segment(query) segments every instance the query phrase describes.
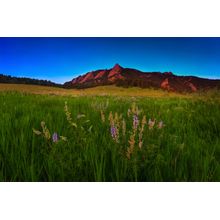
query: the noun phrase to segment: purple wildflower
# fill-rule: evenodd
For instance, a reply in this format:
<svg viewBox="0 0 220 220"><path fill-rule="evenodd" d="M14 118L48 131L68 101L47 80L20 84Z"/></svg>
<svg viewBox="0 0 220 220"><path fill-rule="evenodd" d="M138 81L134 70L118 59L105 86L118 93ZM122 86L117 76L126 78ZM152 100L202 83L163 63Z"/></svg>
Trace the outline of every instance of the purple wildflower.
<svg viewBox="0 0 220 220"><path fill-rule="evenodd" d="M116 139L117 135L117 131L115 126L111 126L111 135L113 139Z"/></svg>
<svg viewBox="0 0 220 220"><path fill-rule="evenodd" d="M136 130L138 126L139 122L138 116L135 114L134 113L133 120L133 128Z"/></svg>
<svg viewBox="0 0 220 220"><path fill-rule="evenodd" d="M59 141L58 140L59 138L57 133L55 133L57 132L53 133L52 139L54 143L55 141L55 143Z"/></svg>

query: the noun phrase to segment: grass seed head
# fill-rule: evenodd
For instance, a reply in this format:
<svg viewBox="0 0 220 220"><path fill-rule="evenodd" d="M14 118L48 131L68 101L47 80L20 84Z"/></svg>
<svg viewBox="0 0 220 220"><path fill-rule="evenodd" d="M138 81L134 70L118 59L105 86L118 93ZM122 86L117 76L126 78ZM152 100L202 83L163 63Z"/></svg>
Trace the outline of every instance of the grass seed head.
<svg viewBox="0 0 220 220"><path fill-rule="evenodd" d="M85 114L78 114L77 116L77 120L78 119L86 117Z"/></svg>
<svg viewBox="0 0 220 220"><path fill-rule="evenodd" d="M156 121L155 119L149 119L148 123L149 129L153 129Z"/></svg>
<svg viewBox="0 0 220 220"><path fill-rule="evenodd" d="M110 122L110 125L113 125L114 123L114 121L112 111L109 113L109 117L108 118Z"/></svg>
<svg viewBox="0 0 220 220"><path fill-rule="evenodd" d="M66 113L66 118L69 124L74 127L77 127L77 124L74 122L73 122L71 114L69 111L68 107L67 102L65 102L64 109L65 115ZM82 118L84 115L82 116L81 114Z"/></svg>
<svg viewBox="0 0 220 220"><path fill-rule="evenodd" d="M41 121L42 132L44 137L48 140L50 140L51 136L49 131L47 127L46 126L44 121Z"/></svg>
<svg viewBox="0 0 220 220"><path fill-rule="evenodd" d="M139 147L141 150L143 143L143 134L145 126L147 121L146 120L146 116L143 116L141 123L141 127L139 129Z"/></svg>
<svg viewBox="0 0 220 220"><path fill-rule="evenodd" d="M132 152L133 154L135 143L135 134L133 134L135 133L131 134L130 138L128 142L129 142L129 146L126 153L127 158L130 159Z"/></svg>
<svg viewBox="0 0 220 220"><path fill-rule="evenodd" d="M105 121L105 115L103 110L100 111L101 117L101 119L104 124Z"/></svg>
<svg viewBox="0 0 220 220"><path fill-rule="evenodd" d="M67 141L67 137L61 136L60 135L60 139L64 141Z"/></svg>
<svg viewBox="0 0 220 220"><path fill-rule="evenodd" d="M143 140L139 141L139 145L138 145L140 149L141 149L143 145L143 141L141 141Z"/></svg>
<svg viewBox="0 0 220 220"><path fill-rule="evenodd" d="M34 134L39 135L41 135L43 133L39 131L33 128L34 129L32 129Z"/></svg>

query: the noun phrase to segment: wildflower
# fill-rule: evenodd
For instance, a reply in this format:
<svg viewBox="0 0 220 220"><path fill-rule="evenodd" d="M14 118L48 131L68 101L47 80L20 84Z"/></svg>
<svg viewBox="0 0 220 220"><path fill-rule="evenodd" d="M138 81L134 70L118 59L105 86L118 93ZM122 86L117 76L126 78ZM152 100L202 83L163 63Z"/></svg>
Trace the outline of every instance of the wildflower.
<svg viewBox="0 0 220 220"><path fill-rule="evenodd" d="M119 128L120 124L118 119L118 115L119 114L115 113L115 117L114 118L112 112L110 112L109 117L110 125L110 129L111 135L114 141L115 140L117 142L118 142L119 136Z"/></svg>
<svg viewBox="0 0 220 220"><path fill-rule="evenodd" d="M111 135L112 137L115 142L119 142L119 139L118 141L119 137L119 133L117 127L113 126L112 125L110 129Z"/></svg>
<svg viewBox="0 0 220 220"><path fill-rule="evenodd" d="M46 126L44 121L41 121L41 125L43 133L43 136L48 140L49 140L51 136L49 131L47 127Z"/></svg>
<svg viewBox="0 0 220 220"><path fill-rule="evenodd" d="M67 120L70 124L72 120L71 115L71 114L68 109L67 102L65 102L64 110L67 118Z"/></svg>
<svg viewBox="0 0 220 220"><path fill-rule="evenodd" d="M112 138L115 139L116 139L116 135L117 131L116 133L116 127L112 126L111 125L111 130L110 128Z"/></svg>
<svg viewBox="0 0 220 220"><path fill-rule="evenodd" d="M65 102L64 110L66 115L67 120L70 125L74 127L77 127L77 124L72 121L71 113L70 113L68 109L67 102Z"/></svg>
<svg viewBox="0 0 220 220"><path fill-rule="evenodd" d="M114 120L113 119L113 115L111 111L109 114L108 120L109 119L111 125L112 125Z"/></svg>
<svg viewBox="0 0 220 220"><path fill-rule="evenodd" d="M143 116L141 124L142 124L142 127L147 123L146 118L146 116Z"/></svg>
<svg viewBox="0 0 220 220"><path fill-rule="evenodd" d="M45 126L45 122L43 121L41 121L41 127L44 128Z"/></svg>
<svg viewBox="0 0 220 220"><path fill-rule="evenodd" d="M49 140L51 137L50 133L48 129L47 128L44 134L46 139Z"/></svg>
<svg viewBox="0 0 220 220"><path fill-rule="evenodd" d="M155 123L155 119L151 120L150 118L148 122L149 129L152 129L154 127Z"/></svg>
<svg viewBox="0 0 220 220"><path fill-rule="evenodd" d="M43 137L48 141L50 141L51 139L51 135L49 130L46 126L45 122L43 121L41 121L41 123L42 131L37 130L33 128L33 133L37 135L39 135ZM63 136L58 136L58 135L55 131L52 136L52 140L52 141L56 143L57 141L58 143L59 139L64 140L62 141L67 141L67 138Z"/></svg>
<svg viewBox="0 0 220 220"><path fill-rule="evenodd" d="M137 115L135 114L134 113L133 120L133 129L136 130L137 130L137 128L139 124L139 120Z"/></svg>
<svg viewBox="0 0 220 220"><path fill-rule="evenodd" d="M138 145L141 150L143 143L143 142L141 139L139 142L139 145Z"/></svg>
<svg viewBox="0 0 220 220"><path fill-rule="evenodd" d="M54 143L58 142L59 138L57 133L56 132L54 133L53 134L52 138L53 142L56 142Z"/></svg>
<svg viewBox="0 0 220 220"><path fill-rule="evenodd" d="M129 141L127 142L129 142L129 146L126 153L127 158L130 159L132 152L133 154L135 143L135 133L133 133L130 137Z"/></svg>
<svg viewBox="0 0 220 220"><path fill-rule="evenodd" d="M160 121L158 124L158 128L160 129L164 127L165 126L163 122L164 121Z"/></svg>

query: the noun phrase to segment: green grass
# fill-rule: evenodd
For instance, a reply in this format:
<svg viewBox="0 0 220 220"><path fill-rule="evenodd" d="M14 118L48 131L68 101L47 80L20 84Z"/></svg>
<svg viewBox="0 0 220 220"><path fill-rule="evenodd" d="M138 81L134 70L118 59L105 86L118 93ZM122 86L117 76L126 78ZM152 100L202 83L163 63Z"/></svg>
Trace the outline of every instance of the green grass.
<svg viewBox="0 0 220 220"><path fill-rule="evenodd" d="M128 97L100 97L96 96L84 97L63 97L59 96L26 94L15 92L0 92L0 181L220 181L220 102L214 97L204 98L188 98L170 97L166 98ZM147 119L155 117L157 121L162 120L166 126L161 129L156 128L150 129L146 126L143 135L143 147L139 149L136 136L135 148L129 160L125 155L129 146L128 141L132 131L132 117L127 117L127 111L134 101L143 112L139 116L140 121L145 114ZM120 132L119 144L111 138L108 116L110 112L116 112L125 119L127 127L125 137ZM56 132L60 135L67 137L67 141L60 141L56 143L34 134L32 129L41 130L40 122L44 120L51 133ZM73 121L77 123L77 128L69 125L63 108L66 100L71 113ZM100 114L102 108L107 119L103 124ZM78 114L85 114L85 118L76 119Z"/></svg>

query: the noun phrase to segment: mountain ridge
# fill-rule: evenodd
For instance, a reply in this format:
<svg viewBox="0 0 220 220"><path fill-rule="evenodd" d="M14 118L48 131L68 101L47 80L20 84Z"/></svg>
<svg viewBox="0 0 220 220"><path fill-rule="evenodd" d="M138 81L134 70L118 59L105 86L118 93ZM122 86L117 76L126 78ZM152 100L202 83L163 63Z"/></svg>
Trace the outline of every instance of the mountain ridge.
<svg viewBox="0 0 220 220"><path fill-rule="evenodd" d="M13 77L9 75L0 74L0 83L21 84L39 85L46 86L50 86L71 89L71 88L82 89L94 87L99 86L114 85L124 87L132 87L149 88L160 89L168 91L177 92L189 92L206 91L210 89L220 89L220 80L216 79L210 79L202 78L194 76L178 76L171 72L144 72L136 69L130 68L125 68L119 65L120 64L115 64L112 68L108 69L101 69L93 71L88 72L82 75L76 77L69 81L62 84L55 83L48 80L42 80L23 77Z"/></svg>
<svg viewBox="0 0 220 220"><path fill-rule="evenodd" d="M207 90L215 88L220 89L220 80L215 80L202 78L194 76L178 76L170 72L145 72L135 69L129 68L125 68L119 65L120 64L116 64L110 69L102 69L88 72L85 74L74 78L70 81L63 84L65 88L76 88L81 89L93 87L97 86L110 85L115 85L125 87L156 88L176 92L195 92L201 90Z"/></svg>

